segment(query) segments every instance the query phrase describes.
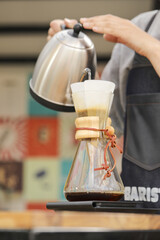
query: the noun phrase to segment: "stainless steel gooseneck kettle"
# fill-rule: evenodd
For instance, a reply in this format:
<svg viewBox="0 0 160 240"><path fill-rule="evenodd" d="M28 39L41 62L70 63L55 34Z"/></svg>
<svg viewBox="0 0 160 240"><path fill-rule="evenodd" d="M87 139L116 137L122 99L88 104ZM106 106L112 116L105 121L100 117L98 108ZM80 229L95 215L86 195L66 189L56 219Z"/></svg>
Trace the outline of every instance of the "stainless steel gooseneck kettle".
<svg viewBox="0 0 160 240"><path fill-rule="evenodd" d="M52 38L44 47L37 60L33 74L33 76L30 82L30 91L32 96L40 103L45 106L54 110L68 112L73 112L74 108L72 100L71 93L70 84L81 81L84 70L89 68L91 72L91 78L94 79L96 70L96 54L93 42L90 39L87 35L80 31L82 30L82 24L76 24L73 29L63 30L55 34Z"/></svg>

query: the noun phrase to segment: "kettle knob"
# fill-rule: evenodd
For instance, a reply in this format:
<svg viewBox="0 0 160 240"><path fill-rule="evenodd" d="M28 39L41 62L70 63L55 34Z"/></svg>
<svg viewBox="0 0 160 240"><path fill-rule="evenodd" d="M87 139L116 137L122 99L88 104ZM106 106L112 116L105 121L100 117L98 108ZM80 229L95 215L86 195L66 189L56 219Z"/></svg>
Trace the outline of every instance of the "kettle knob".
<svg viewBox="0 0 160 240"><path fill-rule="evenodd" d="M80 32L80 30L81 32L83 28L82 24L78 23L74 25L73 29L73 33L71 34L70 35L74 37L78 38L78 36ZM61 24L61 30L65 30L68 29L65 24Z"/></svg>
<svg viewBox="0 0 160 240"><path fill-rule="evenodd" d="M73 30L73 37L78 37L80 31L82 31L83 27L82 28L82 24L78 23L74 25Z"/></svg>

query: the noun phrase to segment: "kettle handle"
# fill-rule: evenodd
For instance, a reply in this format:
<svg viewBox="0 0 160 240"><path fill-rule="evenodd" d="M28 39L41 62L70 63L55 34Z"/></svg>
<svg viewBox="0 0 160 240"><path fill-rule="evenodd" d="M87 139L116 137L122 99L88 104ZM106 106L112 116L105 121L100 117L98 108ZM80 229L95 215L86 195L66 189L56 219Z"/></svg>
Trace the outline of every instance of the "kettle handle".
<svg viewBox="0 0 160 240"><path fill-rule="evenodd" d="M60 26L62 31L63 30L69 29L65 24L61 24Z"/></svg>

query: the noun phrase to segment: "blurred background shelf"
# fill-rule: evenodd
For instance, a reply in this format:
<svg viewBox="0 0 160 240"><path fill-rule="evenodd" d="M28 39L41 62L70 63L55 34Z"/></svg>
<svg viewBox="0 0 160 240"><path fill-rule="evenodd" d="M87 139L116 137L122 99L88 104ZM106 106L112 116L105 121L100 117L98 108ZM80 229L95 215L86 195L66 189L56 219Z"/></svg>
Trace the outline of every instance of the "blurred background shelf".
<svg viewBox="0 0 160 240"><path fill-rule="evenodd" d="M111 14L130 19L143 12L152 10L158 5L156 0L84 0L75 0L77 1L69 0L62 0L44 1L39 0L35 1L0 1L0 59L6 60L5 56L7 56L13 60L13 55L16 59L18 56L33 56L35 59L46 42L46 39L50 21L54 19L64 19L65 17L79 20L80 17L88 17L96 15L101 15L109 13ZM104 41L101 35L95 34L90 32L89 36L94 42L97 53L99 59L108 59L111 53L114 44ZM34 60L30 57L31 61Z"/></svg>

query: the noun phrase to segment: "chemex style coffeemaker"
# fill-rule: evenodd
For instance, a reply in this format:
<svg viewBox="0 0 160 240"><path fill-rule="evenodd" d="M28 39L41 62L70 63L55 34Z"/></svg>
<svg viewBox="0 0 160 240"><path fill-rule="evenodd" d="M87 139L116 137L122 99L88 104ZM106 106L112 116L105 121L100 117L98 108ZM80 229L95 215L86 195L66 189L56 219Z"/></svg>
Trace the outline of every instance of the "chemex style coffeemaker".
<svg viewBox="0 0 160 240"><path fill-rule="evenodd" d="M112 148L117 147L115 135L109 135L106 128L106 124L113 98L114 92L114 84L110 82L97 80L90 80L95 78L96 64L96 55L94 45L90 39L85 34L81 32L82 28L81 24L76 24L73 29L64 30L56 34L52 38L46 45L42 51L38 59L34 70L33 77L30 82L30 91L33 97L40 103L54 110L68 112L72 112L76 110L77 116L75 123L76 127L76 133L75 137L79 142L78 148L65 185L64 190L65 197L69 201L86 201L91 200L114 201L118 200L123 196L124 192L123 184L116 168L116 161L112 152Z"/></svg>
<svg viewBox="0 0 160 240"><path fill-rule="evenodd" d="M76 129L75 138L79 140L79 145L64 188L64 193L67 200L72 201L88 201L92 200L107 201L115 201L121 199L124 194L124 187L116 167L116 160L111 149L117 147L115 139L115 135L109 135L107 128L107 121L113 98L114 85L115 84L107 81L94 80L88 80L81 83L75 83L71 85L73 101L76 109L77 117L75 121Z"/></svg>

